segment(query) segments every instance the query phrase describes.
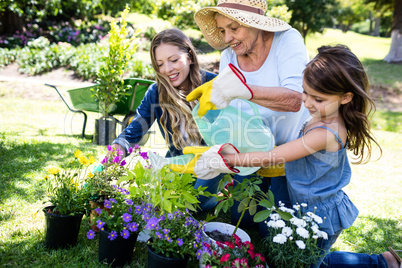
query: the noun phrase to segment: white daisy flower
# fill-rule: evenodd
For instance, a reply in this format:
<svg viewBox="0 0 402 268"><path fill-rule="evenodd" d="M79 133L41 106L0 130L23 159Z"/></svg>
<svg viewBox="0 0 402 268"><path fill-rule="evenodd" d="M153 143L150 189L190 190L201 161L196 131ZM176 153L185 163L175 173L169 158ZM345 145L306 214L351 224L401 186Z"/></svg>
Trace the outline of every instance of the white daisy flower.
<svg viewBox="0 0 402 268"><path fill-rule="evenodd" d="M287 241L287 237L285 235L281 234L277 234L274 238L273 236L273 242L281 244L283 244Z"/></svg>
<svg viewBox="0 0 402 268"><path fill-rule="evenodd" d="M271 220L272 220L276 221L281 219L280 215L277 213L272 213L270 216Z"/></svg>
<svg viewBox="0 0 402 268"><path fill-rule="evenodd" d="M286 226L285 222L283 220L279 220L275 222L275 228L282 228Z"/></svg>
<svg viewBox="0 0 402 268"><path fill-rule="evenodd" d="M296 242L297 246L301 249L305 249L306 246L304 242L300 240L297 240Z"/></svg>
<svg viewBox="0 0 402 268"><path fill-rule="evenodd" d="M286 228L285 226L282 230L282 234L283 234L288 237L292 235L293 231L291 228L286 226Z"/></svg>
<svg viewBox="0 0 402 268"><path fill-rule="evenodd" d="M301 206L305 208L305 207L309 206L305 203L301 203Z"/></svg>
<svg viewBox="0 0 402 268"><path fill-rule="evenodd" d="M296 233L303 238L308 239L309 237L309 233L306 229L302 227L298 227L297 229L296 227Z"/></svg>

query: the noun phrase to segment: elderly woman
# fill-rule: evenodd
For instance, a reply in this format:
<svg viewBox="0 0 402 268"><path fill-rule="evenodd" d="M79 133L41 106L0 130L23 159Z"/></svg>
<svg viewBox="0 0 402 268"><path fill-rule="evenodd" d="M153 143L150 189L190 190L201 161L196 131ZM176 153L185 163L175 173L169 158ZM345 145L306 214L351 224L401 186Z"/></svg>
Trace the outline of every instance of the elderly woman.
<svg viewBox="0 0 402 268"><path fill-rule="evenodd" d="M295 139L304 122L308 119L309 113L301 104L302 84L302 73L308 61L307 51L300 33L285 22L265 15L267 5L265 0L219 0L216 7L207 7L200 10L195 14L195 19L205 38L212 47L219 50L223 50L220 61L220 73L216 79L195 90L188 95L187 100L192 101L199 98L200 102L199 116L203 116L209 109L223 108L230 104L248 113L252 114L251 108L241 99L247 99L257 104L260 114L263 118L264 122L271 130L277 146ZM277 202L281 201L289 205L289 198L286 183L286 176L273 179L265 178L262 187L265 192L270 186ZM232 209L232 222L237 223L239 216L236 204ZM252 217L242 219L242 226L253 224ZM234 183L241 182L245 177L235 175ZM263 172L259 173L264 176Z"/></svg>
<svg viewBox="0 0 402 268"><path fill-rule="evenodd" d="M308 111L301 106L302 80L302 74L308 59L306 51L301 35L289 25L281 20L270 17L264 15L267 9L266 0L218 0L217 6L204 8L195 13L195 20L209 44L214 48L220 50L224 49L221 56L220 65L220 74L213 80L196 89L187 96L187 101L200 100L199 116L203 116L209 109L221 109L229 105L235 106L247 112L250 107L240 99L247 99L259 105L260 114L264 117L264 123L269 126L275 137L276 146L295 139L302 125L309 118ZM333 252L327 255L323 264L321 258L312 267L345 267L402 267L400 258L391 247L389 252L378 255L359 254L348 252ZM286 203L289 201L286 184L286 176L279 178L272 179L271 188L275 196L276 201L280 200ZM237 206L232 206L232 223L236 223L239 216ZM250 226L252 219L242 220L242 226ZM221 173L232 173L228 168L223 167ZM235 175L235 183L243 181L240 176ZM265 187L269 185L269 179L265 179ZM263 231L264 224L260 224L260 232Z"/></svg>

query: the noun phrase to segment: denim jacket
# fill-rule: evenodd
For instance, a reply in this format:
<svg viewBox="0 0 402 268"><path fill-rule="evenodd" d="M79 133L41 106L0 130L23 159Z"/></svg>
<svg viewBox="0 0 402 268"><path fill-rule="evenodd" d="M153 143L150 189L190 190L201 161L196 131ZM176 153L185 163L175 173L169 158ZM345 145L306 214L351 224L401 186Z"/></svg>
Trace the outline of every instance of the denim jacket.
<svg viewBox="0 0 402 268"><path fill-rule="evenodd" d="M132 147L141 140L141 139L147 132L156 119L162 135L164 136L164 132L160 121L162 114L162 110L159 104L159 98L158 87L156 83L155 83L150 86L145 95L141 103L137 109L135 116L129 126L123 130L123 132L111 143L121 145L127 153L129 148ZM168 145L168 151L165 157L170 157L180 155L182 155L182 151L175 148L171 142ZM201 75L202 83L208 82L213 79L216 75L212 73L204 71L201 71ZM167 122L167 127L169 131L171 131L170 124L171 123ZM204 141L201 145L205 145ZM172 137L169 137L170 142Z"/></svg>

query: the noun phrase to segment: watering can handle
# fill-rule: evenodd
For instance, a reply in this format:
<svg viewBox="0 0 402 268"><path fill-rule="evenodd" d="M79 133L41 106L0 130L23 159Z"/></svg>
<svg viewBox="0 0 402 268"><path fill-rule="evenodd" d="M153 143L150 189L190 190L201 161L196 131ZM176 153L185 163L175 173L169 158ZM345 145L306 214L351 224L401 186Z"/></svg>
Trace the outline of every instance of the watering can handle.
<svg viewBox="0 0 402 268"><path fill-rule="evenodd" d="M247 103L251 106L251 107L253 111L256 118L260 120L262 125L265 125L262 119L262 117L259 112L258 108L256 104L252 102L247 100L242 100Z"/></svg>

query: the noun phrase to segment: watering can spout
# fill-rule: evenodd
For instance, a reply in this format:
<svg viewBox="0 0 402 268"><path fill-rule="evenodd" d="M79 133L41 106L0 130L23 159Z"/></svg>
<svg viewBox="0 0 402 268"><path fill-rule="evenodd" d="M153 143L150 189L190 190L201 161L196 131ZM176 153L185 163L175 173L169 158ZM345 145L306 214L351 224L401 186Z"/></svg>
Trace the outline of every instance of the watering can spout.
<svg viewBox="0 0 402 268"><path fill-rule="evenodd" d="M185 165L189 162L194 158L194 154L188 154L172 157L164 158L166 157L159 156L158 154L149 151L148 154L152 167L157 170L161 169L163 166L171 164L181 165Z"/></svg>

